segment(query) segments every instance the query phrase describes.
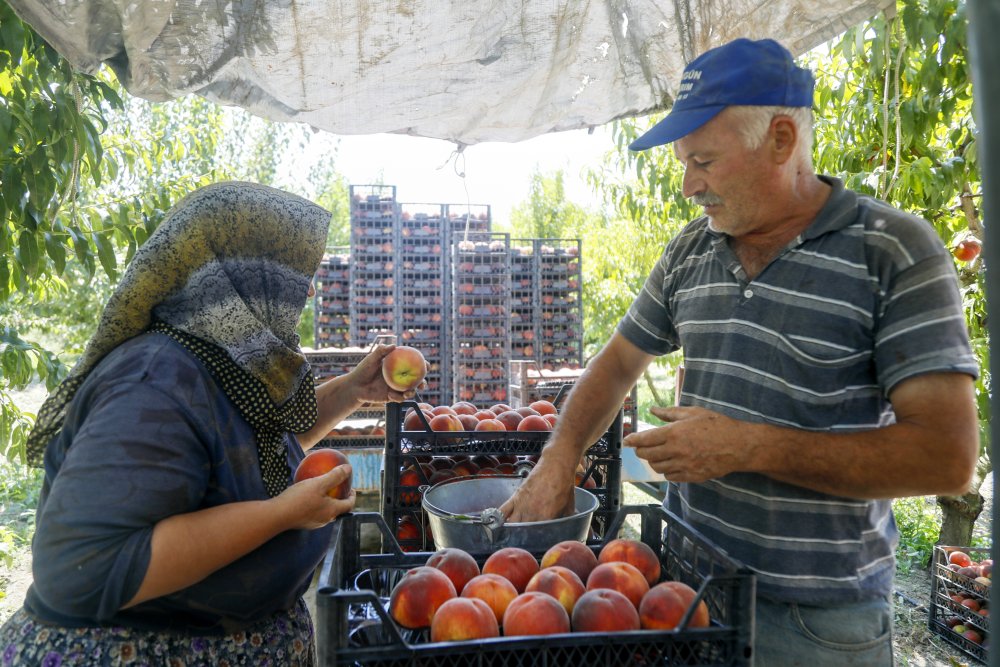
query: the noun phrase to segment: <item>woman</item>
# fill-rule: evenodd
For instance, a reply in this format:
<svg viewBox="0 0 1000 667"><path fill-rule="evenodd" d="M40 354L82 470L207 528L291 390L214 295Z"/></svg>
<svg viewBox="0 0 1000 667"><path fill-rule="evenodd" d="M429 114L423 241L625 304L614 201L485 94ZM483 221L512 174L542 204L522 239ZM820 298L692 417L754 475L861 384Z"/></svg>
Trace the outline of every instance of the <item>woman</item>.
<svg viewBox="0 0 1000 667"><path fill-rule="evenodd" d="M354 507L354 497L338 501L325 494L349 475L349 465L290 486L292 472L310 447L363 401L402 401L414 395L391 391L382 379L381 361L393 346L379 346L351 372L315 388L295 331L325 245L330 213L302 198L259 185L227 182L203 188L182 200L135 255L78 364L43 406L28 442L29 460L46 468L33 543L33 582L22 607L0 630L0 665L176 664L181 665L310 665L314 658L312 623L302 598L328 542L330 522Z"/></svg>

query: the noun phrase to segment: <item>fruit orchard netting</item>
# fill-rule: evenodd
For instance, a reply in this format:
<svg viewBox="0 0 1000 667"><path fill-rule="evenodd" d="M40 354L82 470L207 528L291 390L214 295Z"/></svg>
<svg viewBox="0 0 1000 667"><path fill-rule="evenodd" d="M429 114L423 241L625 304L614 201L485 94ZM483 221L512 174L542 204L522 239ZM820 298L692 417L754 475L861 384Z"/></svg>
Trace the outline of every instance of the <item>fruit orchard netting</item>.
<svg viewBox="0 0 1000 667"><path fill-rule="evenodd" d="M669 107L684 65L700 52L736 37L775 38L798 55L887 7L895 7L893 0L534 0L219 0L8 0L18 14L78 69L91 73L107 62L131 94L158 102L193 93L277 121L298 121L337 134L401 133L449 140L466 145L487 141L515 142L547 132L600 125L619 117L642 115Z"/></svg>

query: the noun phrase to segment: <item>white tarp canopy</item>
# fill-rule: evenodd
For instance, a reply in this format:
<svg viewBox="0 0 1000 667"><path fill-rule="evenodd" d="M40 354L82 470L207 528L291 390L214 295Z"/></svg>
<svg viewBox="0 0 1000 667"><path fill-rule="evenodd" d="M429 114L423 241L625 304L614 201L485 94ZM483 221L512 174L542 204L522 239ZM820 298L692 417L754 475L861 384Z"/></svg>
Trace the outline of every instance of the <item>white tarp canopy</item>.
<svg viewBox="0 0 1000 667"><path fill-rule="evenodd" d="M774 38L799 55L896 3L890 0L143 0L7 0L19 15L78 69L91 73L108 63L131 94L157 102L195 93L223 105L234 105L271 120L300 122L337 134L401 133L448 140L467 145L488 141L520 141L546 132L598 126L616 118L646 114L669 107L683 66L702 51L737 37Z"/></svg>

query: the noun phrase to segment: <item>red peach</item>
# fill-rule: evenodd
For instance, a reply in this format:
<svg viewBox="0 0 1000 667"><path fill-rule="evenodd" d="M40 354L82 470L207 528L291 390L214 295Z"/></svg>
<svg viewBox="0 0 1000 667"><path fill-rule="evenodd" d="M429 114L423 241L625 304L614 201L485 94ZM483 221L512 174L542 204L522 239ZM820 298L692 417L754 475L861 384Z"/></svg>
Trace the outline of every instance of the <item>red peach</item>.
<svg viewBox="0 0 1000 667"><path fill-rule="evenodd" d="M474 597L482 600L491 608L495 615L498 623L502 621L503 615L510 603L518 596L518 592L512 583L505 578L495 574L486 573L475 577L466 584L461 593L462 597Z"/></svg>
<svg viewBox="0 0 1000 667"><path fill-rule="evenodd" d="M498 415L504 412L511 410L511 406L504 403L497 403L489 408L494 414Z"/></svg>
<svg viewBox="0 0 1000 667"><path fill-rule="evenodd" d="M482 567L482 573L488 573L497 574L506 578L513 584L519 593L523 593L528 582L539 569L538 561L527 550L517 547L503 547L489 556Z"/></svg>
<svg viewBox="0 0 1000 667"><path fill-rule="evenodd" d="M572 614L572 626L574 632L612 632L638 630L640 626L639 614L630 600L616 589L595 589L587 592L578 600Z"/></svg>
<svg viewBox="0 0 1000 667"><path fill-rule="evenodd" d="M467 552L458 548L442 548L431 555L424 564L429 567L434 567L445 573L452 582L457 592L461 591L469 581L480 574L480 569L475 559Z"/></svg>
<svg viewBox="0 0 1000 667"><path fill-rule="evenodd" d="M438 608L448 600L457 597L454 586L449 578L437 568L423 566L409 570L391 591L389 611L392 618L401 626L412 629L429 627Z"/></svg>
<svg viewBox="0 0 1000 667"><path fill-rule="evenodd" d="M586 582L591 572L598 565L598 560L592 549L582 542L574 540L568 540L558 543L549 548L541 558L540 565L542 569L556 565L566 567L578 575L582 582Z"/></svg>
<svg viewBox="0 0 1000 667"><path fill-rule="evenodd" d="M460 401L455 403L451 406L455 413L459 415L465 414L468 415L474 415L477 411L476 406L467 401Z"/></svg>
<svg viewBox="0 0 1000 667"><path fill-rule="evenodd" d="M480 422L487 419L494 419L497 414L489 410L478 410L474 415Z"/></svg>
<svg viewBox="0 0 1000 667"><path fill-rule="evenodd" d="M460 431L465 430L457 415L443 413L435 415L430 421L429 424L432 430L436 432L453 431Z"/></svg>
<svg viewBox="0 0 1000 667"><path fill-rule="evenodd" d="M536 411L538 414L545 415L553 415L557 414L557 409L555 405L549 401L544 399L539 399L529 404L529 407Z"/></svg>
<svg viewBox="0 0 1000 667"><path fill-rule="evenodd" d="M447 601L439 607L433 617L430 634L432 642L453 641L463 641L499 637L499 626L492 609L482 600L475 598L456 597Z"/></svg>
<svg viewBox="0 0 1000 667"><path fill-rule="evenodd" d="M525 588L525 592L540 592L548 594L558 600L566 610L568 614L572 614L576 602L586 591L585 586L579 576L567 568L555 565L540 570L531 578Z"/></svg>
<svg viewBox="0 0 1000 667"><path fill-rule="evenodd" d="M479 425L480 421L472 415L463 413L457 416L462 426L462 430L467 431L475 431Z"/></svg>
<svg viewBox="0 0 1000 667"><path fill-rule="evenodd" d="M649 586L645 576L636 568L627 562L616 561L612 562L599 563L588 577L586 585L588 590L607 588L622 592L633 604L637 610L643 597L649 590Z"/></svg>
<svg viewBox="0 0 1000 667"><path fill-rule="evenodd" d="M500 421L496 419L490 418L481 420L474 429L476 431L507 431L506 426Z"/></svg>
<svg viewBox="0 0 1000 667"><path fill-rule="evenodd" d="M349 463L348 458L340 451L330 448L320 448L309 452L297 466L293 478L294 483L325 474L334 468ZM339 499L345 499L349 497L352 483L352 474L347 479L328 491L326 495Z"/></svg>
<svg viewBox="0 0 1000 667"><path fill-rule="evenodd" d="M424 356L418 349L408 346L398 346L383 358L382 363L383 377L386 383L391 389L402 392L410 391L419 385L424 378L427 370L427 365Z"/></svg>
<svg viewBox="0 0 1000 667"><path fill-rule="evenodd" d="M676 627L696 597L696 592L691 588L682 582L668 581L654 586L643 598L639 607L639 615L643 629L671 630ZM706 604L702 599L693 613L687 627L694 628L708 627L710 623L709 611Z"/></svg>
<svg viewBox="0 0 1000 667"><path fill-rule="evenodd" d="M560 603L554 598L544 593L536 592L525 592L514 599L506 609L502 622L505 636L543 635L569 632L571 627L569 615Z"/></svg>
<svg viewBox="0 0 1000 667"><path fill-rule="evenodd" d="M420 418L419 414L422 413L425 421L429 423L434 416L430 411L422 410L418 413L416 409L410 408L407 412L403 424L403 431L427 431L427 426Z"/></svg>
<svg viewBox="0 0 1000 667"><path fill-rule="evenodd" d="M503 423L507 431L516 431L519 424L522 421L523 417L520 413L512 410L508 410L497 415L497 419Z"/></svg>
<svg viewBox="0 0 1000 667"><path fill-rule="evenodd" d="M598 556L598 562L602 563L617 561L629 563L637 568L645 577L649 586L653 586L659 581L661 570L660 562L656 554L651 547L640 541L620 538L610 541L602 547Z"/></svg>
<svg viewBox="0 0 1000 667"><path fill-rule="evenodd" d="M547 420L543 417L539 415L527 415L518 424L516 430L521 432L528 431L550 431L551 428Z"/></svg>

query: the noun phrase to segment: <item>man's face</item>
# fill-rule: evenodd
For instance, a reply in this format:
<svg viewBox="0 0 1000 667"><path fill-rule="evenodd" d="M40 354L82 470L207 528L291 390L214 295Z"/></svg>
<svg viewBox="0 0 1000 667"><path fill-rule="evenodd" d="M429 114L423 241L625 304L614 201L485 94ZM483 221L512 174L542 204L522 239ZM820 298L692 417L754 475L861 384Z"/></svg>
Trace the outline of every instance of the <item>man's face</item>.
<svg viewBox="0 0 1000 667"><path fill-rule="evenodd" d="M674 143L675 153L685 167L683 183L683 195L704 208L711 229L737 237L752 231L759 231L768 220L763 210L767 194L769 164L764 160L765 148L748 150L731 116L725 110L705 125Z"/></svg>

